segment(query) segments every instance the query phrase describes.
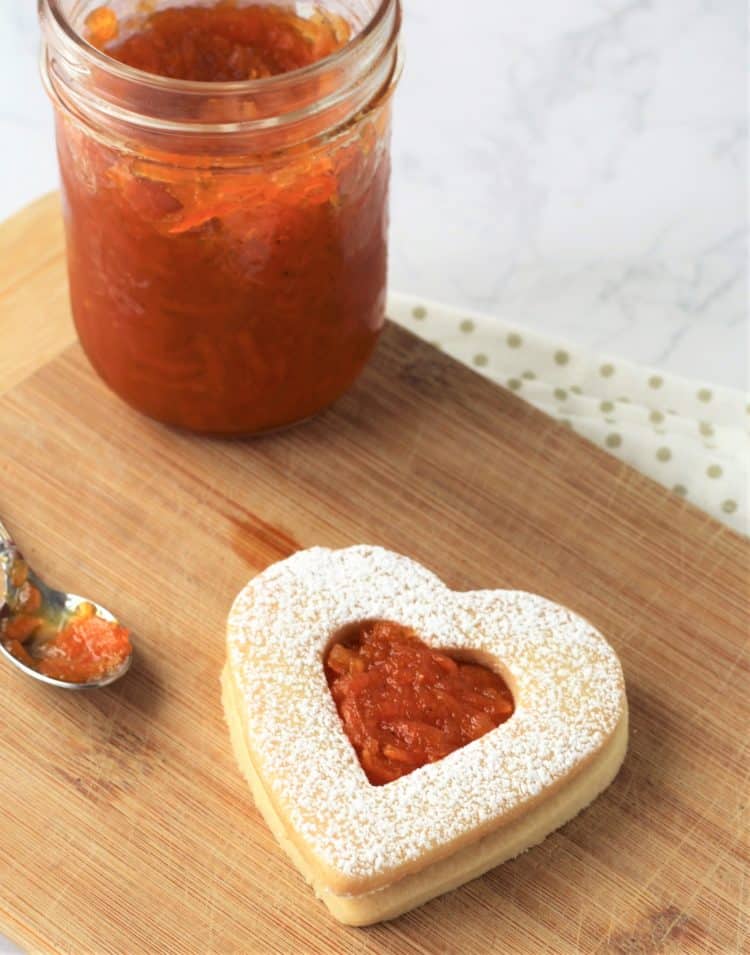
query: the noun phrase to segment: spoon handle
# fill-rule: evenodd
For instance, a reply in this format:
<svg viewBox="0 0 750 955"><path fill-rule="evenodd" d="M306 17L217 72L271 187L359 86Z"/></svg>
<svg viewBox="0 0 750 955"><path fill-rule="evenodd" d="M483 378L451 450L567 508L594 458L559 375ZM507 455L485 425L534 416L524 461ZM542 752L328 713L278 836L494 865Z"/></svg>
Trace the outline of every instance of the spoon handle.
<svg viewBox="0 0 750 955"><path fill-rule="evenodd" d="M0 519L0 550L6 550L15 548L15 543L12 536Z"/></svg>

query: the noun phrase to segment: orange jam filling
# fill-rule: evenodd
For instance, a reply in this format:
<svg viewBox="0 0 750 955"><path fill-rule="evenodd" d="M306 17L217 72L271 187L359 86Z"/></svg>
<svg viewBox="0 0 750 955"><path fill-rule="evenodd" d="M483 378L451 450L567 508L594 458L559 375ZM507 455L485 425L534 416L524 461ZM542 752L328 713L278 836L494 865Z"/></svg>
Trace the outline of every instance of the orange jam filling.
<svg viewBox="0 0 750 955"><path fill-rule="evenodd" d="M308 18L297 16L292 8L275 5L239 6L231 0L224 0L212 6L192 5L161 9L126 21L127 37L121 38L121 25L116 13L106 6L95 9L86 20L86 39L118 61L147 72L175 79L212 82L257 79L277 75L310 65L334 53L348 41L352 29L341 16L317 10Z"/></svg>
<svg viewBox="0 0 750 955"><path fill-rule="evenodd" d="M93 605L85 602L80 604L72 614L45 605L40 590L28 580L28 567L24 561L16 559L9 576L14 591L8 595L6 603L9 614L0 621L0 637L6 649L24 664L50 677L68 682L84 683L98 679L119 667L131 653L130 632L117 623L97 616Z"/></svg>
<svg viewBox="0 0 750 955"><path fill-rule="evenodd" d="M325 661L326 679L345 729L371 784L381 785L397 779L428 763L435 762L500 725L513 714L514 704L510 689L499 674L481 665L457 660L445 653L431 649L408 628L387 620L363 623L352 636L331 646Z"/></svg>

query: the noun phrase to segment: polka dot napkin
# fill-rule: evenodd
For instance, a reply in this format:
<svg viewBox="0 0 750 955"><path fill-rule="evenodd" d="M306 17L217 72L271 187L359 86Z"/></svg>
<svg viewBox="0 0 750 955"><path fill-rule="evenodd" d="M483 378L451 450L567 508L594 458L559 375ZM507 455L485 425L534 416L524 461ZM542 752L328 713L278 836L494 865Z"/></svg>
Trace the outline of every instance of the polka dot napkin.
<svg viewBox="0 0 750 955"><path fill-rule="evenodd" d="M389 299L389 314L394 320L501 385L510 388L539 409L569 425L572 429L741 533L750 531L748 508L748 467L750 460L750 396L731 389L697 383L622 360L599 356L496 318L473 314L394 293Z"/></svg>

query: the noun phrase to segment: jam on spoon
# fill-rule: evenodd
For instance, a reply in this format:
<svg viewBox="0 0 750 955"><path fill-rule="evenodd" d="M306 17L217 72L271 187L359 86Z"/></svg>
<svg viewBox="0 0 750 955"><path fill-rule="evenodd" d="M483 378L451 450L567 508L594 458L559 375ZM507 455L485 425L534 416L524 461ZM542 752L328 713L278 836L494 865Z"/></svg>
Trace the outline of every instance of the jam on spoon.
<svg viewBox="0 0 750 955"><path fill-rule="evenodd" d="M132 646L129 632L105 608L81 597L51 589L31 570L4 526L0 522L0 585L5 584L3 601L0 605L0 652L26 673L46 682L67 688L81 688L107 685L126 673L132 658Z"/></svg>

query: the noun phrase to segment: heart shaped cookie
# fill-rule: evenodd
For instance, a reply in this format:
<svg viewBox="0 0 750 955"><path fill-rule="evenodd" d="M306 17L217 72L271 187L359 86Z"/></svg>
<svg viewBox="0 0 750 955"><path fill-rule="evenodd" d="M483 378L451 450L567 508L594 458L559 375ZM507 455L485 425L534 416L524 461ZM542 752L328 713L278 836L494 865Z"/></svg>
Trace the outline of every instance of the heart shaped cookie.
<svg viewBox="0 0 750 955"><path fill-rule="evenodd" d="M227 624L228 659L222 676L224 705L236 756L270 829L335 917L345 923L362 925L393 917L480 874L532 846L575 815L609 784L622 764L627 744L627 706L621 667L611 647L589 623L560 606L535 595L514 591L453 592L419 563L380 548L358 546L341 550L309 549L273 565L249 583L236 599ZM371 785L347 736L327 685L323 660L330 643L354 623L369 620L395 621L416 633L428 646L488 665L499 672L512 691L515 707L510 719L464 746L383 786Z"/></svg>

